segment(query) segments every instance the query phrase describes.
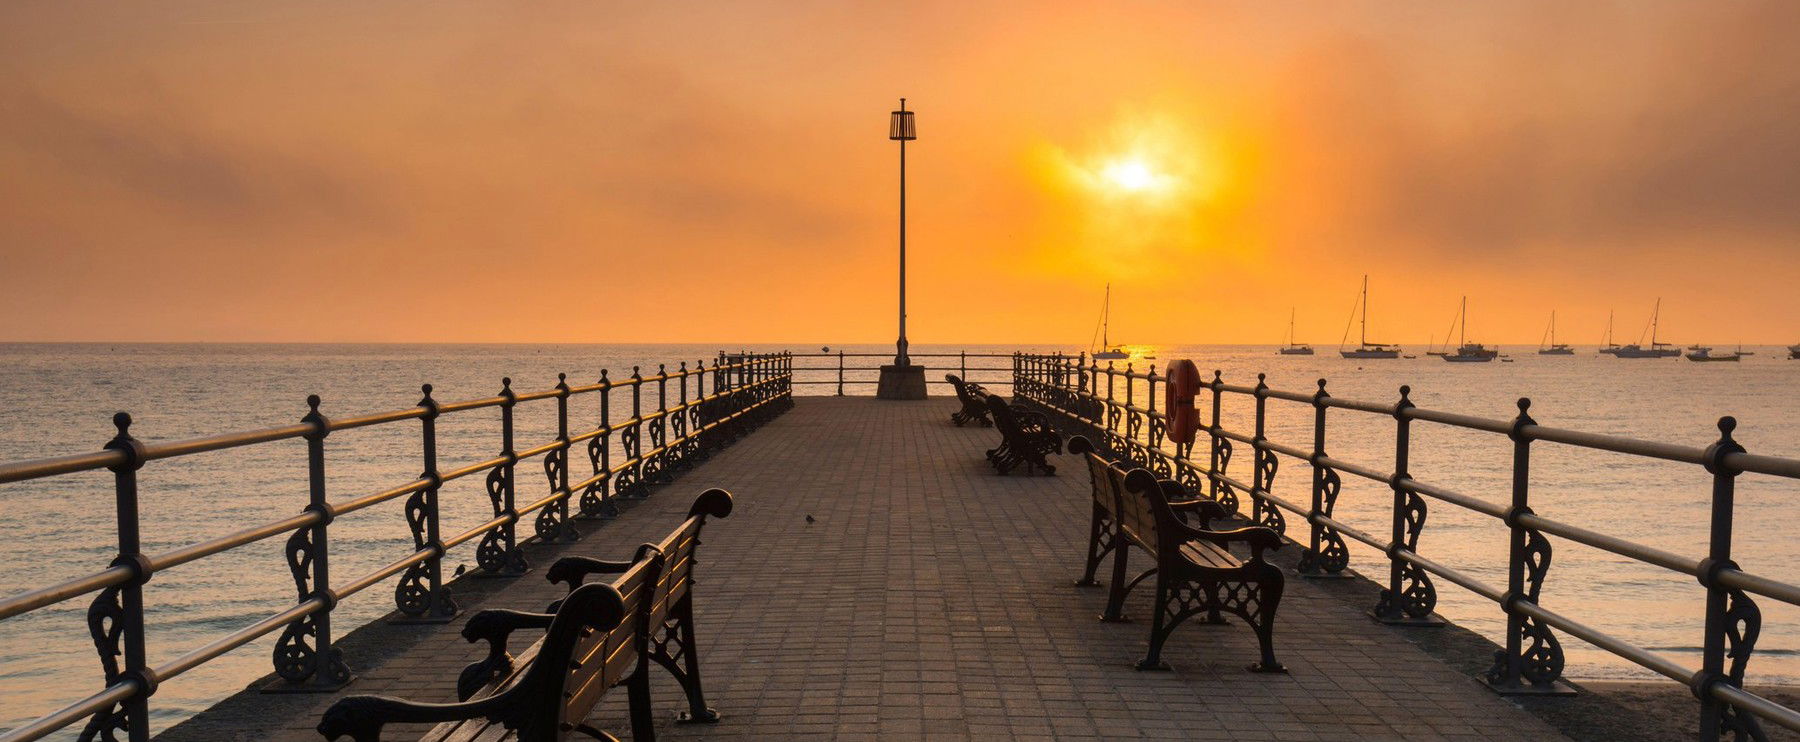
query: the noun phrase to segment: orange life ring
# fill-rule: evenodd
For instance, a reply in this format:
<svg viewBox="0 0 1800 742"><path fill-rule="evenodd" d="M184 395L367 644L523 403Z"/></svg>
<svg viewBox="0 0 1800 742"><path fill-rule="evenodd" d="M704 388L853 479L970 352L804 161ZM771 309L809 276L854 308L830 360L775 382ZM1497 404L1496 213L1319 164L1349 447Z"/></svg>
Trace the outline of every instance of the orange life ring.
<svg viewBox="0 0 1800 742"><path fill-rule="evenodd" d="M1167 369L1167 380L1165 386L1165 413L1167 417L1167 438L1172 442L1187 444L1194 442L1199 426L1199 413L1194 404L1196 396L1201 386L1201 378L1198 368L1192 361L1183 359L1170 363Z"/></svg>

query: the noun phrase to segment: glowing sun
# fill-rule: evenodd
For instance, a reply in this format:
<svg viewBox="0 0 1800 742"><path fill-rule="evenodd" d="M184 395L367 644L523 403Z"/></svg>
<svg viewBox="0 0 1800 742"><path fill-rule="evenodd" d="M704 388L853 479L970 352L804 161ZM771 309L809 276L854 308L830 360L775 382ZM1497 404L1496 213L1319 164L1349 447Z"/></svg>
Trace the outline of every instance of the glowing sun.
<svg viewBox="0 0 1800 742"><path fill-rule="evenodd" d="M1127 191L1140 191L1148 189L1155 185L1159 178L1146 163L1138 159L1122 159L1113 162L1106 166L1101 173L1104 179L1119 189Z"/></svg>

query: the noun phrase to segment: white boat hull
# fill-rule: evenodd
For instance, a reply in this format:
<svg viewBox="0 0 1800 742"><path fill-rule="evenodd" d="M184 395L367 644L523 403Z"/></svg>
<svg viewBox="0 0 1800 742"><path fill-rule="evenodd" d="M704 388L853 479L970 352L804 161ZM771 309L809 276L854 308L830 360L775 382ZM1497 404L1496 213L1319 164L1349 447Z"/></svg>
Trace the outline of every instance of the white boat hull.
<svg viewBox="0 0 1800 742"><path fill-rule="evenodd" d="M1346 350L1340 352L1341 356L1347 359L1397 359L1399 356L1399 352L1394 350Z"/></svg>

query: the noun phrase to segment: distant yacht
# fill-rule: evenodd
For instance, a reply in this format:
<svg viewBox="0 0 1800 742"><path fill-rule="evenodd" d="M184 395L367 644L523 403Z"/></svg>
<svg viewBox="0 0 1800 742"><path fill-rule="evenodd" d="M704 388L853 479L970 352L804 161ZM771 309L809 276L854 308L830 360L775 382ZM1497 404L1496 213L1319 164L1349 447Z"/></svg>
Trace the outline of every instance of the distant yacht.
<svg viewBox="0 0 1800 742"><path fill-rule="evenodd" d="M1695 345L1688 348L1689 352L1685 356L1688 360L1698 362L1719 362L1723 361L1732 362L1740 361L1742 354L1738 353L1723 355L1714 355L1711 348Z"/></svg>
<svg viewBox="0 0 1800 742"><path fill-rule="evenodd" d="M1613 341L1614 315L1613 311L1609 309L1609 315L1606 333L1603 344L1596 352L1602 354L1616 355L1620 346Z"/></svg>
<svg viewBox="0 0 1800 742"><path fill-rule="evenodd" d="M1566 344L1557 343L1555 336L1555 310L1551 314L1545 337L1540 339L1540 347L1537 352L1540 355L1573 355L1574 351L1572 347Z"/></svg>
<svg viewBox="0 0 1800 742"><path fill-rule="evenodd" d="M1111 346L1108 336L1109 332L1110 308L1110 284L1107 284L1101 319L1101 344L1099 349L1092 353L1091 357L1095 360L1117 360L1129 358L1129 354L1119 347Z"/></svg>
<svg viewBox="0 0 1800 742"><path fill-rule="evenodd" d="M1466 295L1462 300L1456 324L1458 328L1459 346L1455 353L1449 353L1441 356L1446 362L1490 362L1498 356L1497 349L1491 349L1480 344L1466 341Z"/></svg>
<svg viewBox="0 0 1800 742"><path fill-rule="evenodd" d="M1278 352L1282 355L1314 355L1314 349L1309 345L1295 343L1295 310L1291 308L1290 319L1290 327L1288 335Z"/></svg>
<svg viewBox="0 0 1800 742"><path fill-rule="evenodd" d="M1350 359L1398 359L1401 349L1394 345L1379 343L1370 343L1366 338L1366 329L1368 302L1368 276L1364 274L1362 290L1357 303L1361 310L1359 337L1359 346L1353 350L1345 350L1342 346L1343 340L1340 341L1340 356ZM1347 326L1344 340L1347 340ZM1353 316L1357 308L1353 307Z"/></svg>
<svg viewBox="0 0 1800 742"><path fill-rule="evenodd" d="M1620 358L1657 358L1676 357L1681 355L1681 351L1675 348L1672 344L1657 341L1657 333L1660 311L1660 298L1658 298L1654 308L1649 327L1651 342L1647 348L1635 343L1618 347L1613 354Z"/></svg>

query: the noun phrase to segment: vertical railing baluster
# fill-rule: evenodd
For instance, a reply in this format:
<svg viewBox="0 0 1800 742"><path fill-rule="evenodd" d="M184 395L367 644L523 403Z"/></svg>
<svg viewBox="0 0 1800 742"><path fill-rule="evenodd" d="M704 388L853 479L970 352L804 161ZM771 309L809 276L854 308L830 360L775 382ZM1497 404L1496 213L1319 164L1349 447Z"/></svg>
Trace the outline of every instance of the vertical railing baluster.
<svg viewBox="0 0 1800 742"><path fill-rule="evenodd" d="M428 552L423 559L409 566L395 586L395 602L402 616L395 618L395 623L441 623L449 621L456 615L458 608L442 579L441 561L445 550L441 540L438 495L443 483L437 462L436 420L440 414L438 403L432 398L432 384L421 386L423 396L418 406L425 408L421 418L421 445L424 470L420 477L428 484L408 497L404 510L416 551Z"/></svg>
<svg viewBox="0 0 1800 742"><path fill-rule="evenodd" d="M1309 459L1312 473L1311 502L1307 519L1310 525L1308 549L1302 554L1297 571L1305 577L1347 577L1348 553L1347 545L1339 533L1322 521L1332 517L1341 486L1340 474L1325 465L1327 406L1327 379L1320 378L1311 401L1314 411L1313 446ZM1403 457L1396 457L1397 463L1403 463Z"/></svg>
<svg viewBox="0 0 1800 742"><path fill-rule="evenodd" d="M1521 397L1509 437L1514 441L1512 501L1504 519L1510 530L1508 561L1508 589L1500 603L1507 616L1507 632L1504 651L1496 653L1495 663L1486 676L1490 687L1502 694L1561 695L1574 692L1559 681L1564 662L1560 644L1548 627L1519 609L1520 604L1536 604L1552 558L1551 544L1542 533L1523 524L1520 519L1529 513L1530 439L1526 429L1536 424L1529 415L1530 399Z"/></svg>
<svg viewBox="0 0 1800 742"><path fill-rule="evenodd" d="M301 421L311 428L304 437L307 442L309 501L305 510L316 515L317 523L296 530L289 539L284 550L300 603L318 599L322 603L318 611L288 624L272 652L273 663L278 679L265 686L265 692L330 692L341 688L353 678L341 657L341 651L332 646L330 615L338 600L330 587L328 527L336 514L328 502L325 472L324 438L330 433L330 422L319 410L321 402L319 395L310 395L307 400L309 411Z"/></svg>
<svg viewBox="0 0 1800 742"><path fill-rule="evenodd" d="M502 439L501 462L489 471L485 485L495 517L505 517L504 521L484 535L477 546L476 558L484 576L518 576L528 572L528 565L523 553L517 546L516 525L519 517L516 505L516 468L517 460L514 417L517 395L510 387L511 377L503 377L502 401L501 405Z"/></svg>
<svg viewBox="0 0 1800 742"><path fill-rule="evenodd" d="M128 432L132 421L129 415L120 411L112 418L118 433L104 447L122 455L122 461L108 468L114 473L118 555L112 563L132 570L129 580L102 590L90 605L87 623L104 670L106 687L123 682L135 683L134 693L119 704L96 713L82 734L82 739L113 738L115 731L124 731L132 742L149 741L148 699L157 690L157 679L147 664L146 639L142 585L151 578L151 566L141 547L137 472L145 463L144 446Z"/></svg>
<svg viewBox="0 0 1800 742"><path fill-rule="evenodd" d="M844 383L845 376L844 357L844 352L841 347L837 354L837 377L836 396L845 396Z"/></svg>
<svg viewBox="0 0 1800 742"><path fill-rule="evenodd" d="M1267 495L1272 492L1274 478L1278 470L1279 461L1275 453L1266 447L1266 404L1269 388L1266 382L1266 374L1259 373L1253 393L1254 403L1254 431L1251 444L1253 464L1251 491L1252 501L1252 520L1285 535L1285 517L1278 507L1267 499Z"/></svg>
<svg viewBox="0 0 1800 742"><path fill-rule="evenodd" d="M1730 734L1738 741L1767 739L1756 716L1712 697L1713 687L1722 684L1741 689L1747 665L1761 631L1761 613L1758 606L1745 592L1719 583L1720 571L1738 568L1732 557L1736 477L1742 472L1729 464L1729 456L1746 452L1732 437L1737 421L1728 415L1717 422L1721 437L1704 452L1705 467L1713 479L1707 558L1701 562L1699 581L1707 589L1703 643L1702 667L1693 680L1692 690L1701 702L1700 739L1711 742ZM1724 662L1729 658L1731 662L1729 669Z"/></svg>
<svg viewBox="0 0 1800 742"><path fill-rule="evenodd" d="M645 489L642 452L642 406L641 391L643 382L640 366L633 366L630 383L632 416L628 424L624 441L627 445L626 453L631 475L628 496L639 499L647 496Z"/></svg>
<svg viewBox="0 0 1800 742"><path fill-rule="evenodd" d="M555 530L545 539L560 542L578 542L581 537L571 516L570 500L573 496L570 485L570 469L569 452L572 446L569 423L569 402L571 395L571 388L566 379L566 373L559 373L556 389L558 431L556 457L558 464L554 473L547 472L555 491L561 496L544 511L555 511Z"/></svg>
<svg viewBox="0 0 1800 742"><path fill-rule="evenodd" d="M1435 585L1426 571L1403 556L1415 553L1428 513L1426 500L1410 488L1410 437L1413 403L1410 399L1410 386L1399 386L1400 398L1394 407L1395 429L1395 465L1389 483L1392 494L1391 532L1388 548L1389 570L1387 585L1380 593L1371 614L1378 622L1394 625L1421 626L1441 626L1445 622L1433 612L1436 601Z"/></svg>
<svg viewBox="0 0 1800 742"><path fill-rule="evenodd" d="M1208 496L1235 512L1238 502L1234 492L1222 479L1229 464L1230 441L1223 437L1221 423L1223 386L1221 370L1215 368L1213 380L1207 385L1211 391L1211 408L1210 423L1207 428L1209 439Z"/></svg>

